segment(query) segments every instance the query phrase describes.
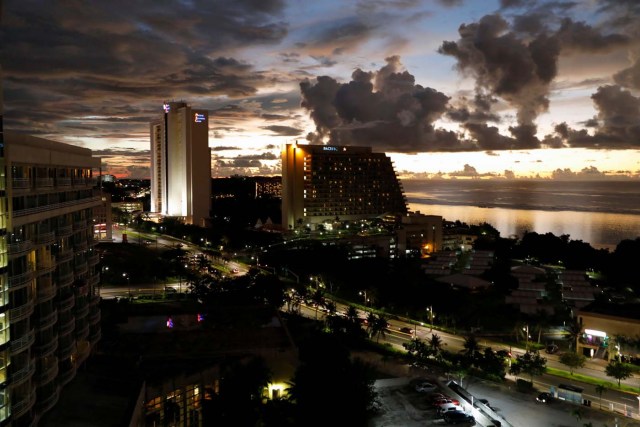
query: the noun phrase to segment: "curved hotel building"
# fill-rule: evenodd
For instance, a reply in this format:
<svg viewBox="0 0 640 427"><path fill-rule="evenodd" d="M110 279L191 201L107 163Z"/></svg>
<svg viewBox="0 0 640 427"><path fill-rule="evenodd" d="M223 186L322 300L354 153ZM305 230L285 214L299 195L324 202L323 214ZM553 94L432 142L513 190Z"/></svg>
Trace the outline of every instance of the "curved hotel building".
<svg viewBox="0 0 640 427"><path fill-rule="evenodd" d="M75 377L77 368L84 362L101 337L98 287L99 279L99 260L93 228L93 209L102 205L102 199L96 187L95 173L100 167L100 159L91 157L91 150L26 135L5 132L0 134L2 161L0 171L0 426L24 427L37 425L40 417L57 403L62 387Z"/></svg>
<svg viewBox="0 0 640 427"><path fill-rule="evenodd" d="M387 214L407 215L407 204L400 181L395 173L392 160L383 153L372 152L371 147L285 144L282 151L282 230L291 230L302 224L312 226L319 224L326 220L351 220L364 219Z"/></svg>

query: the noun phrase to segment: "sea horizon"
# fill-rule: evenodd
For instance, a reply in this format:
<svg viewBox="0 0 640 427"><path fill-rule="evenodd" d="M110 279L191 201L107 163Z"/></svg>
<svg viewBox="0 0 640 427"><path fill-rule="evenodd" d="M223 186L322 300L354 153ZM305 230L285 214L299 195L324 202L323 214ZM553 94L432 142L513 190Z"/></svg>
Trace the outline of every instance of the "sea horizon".
<svg viewBox="0 0 640 427"><path fill-rule="evenodd" d="M444 220L452 221L459 220L468 224L489 223L500 231L502 237L520 237L527 231L543 234L549 232L559 236L567 233L572 240L582 240L597 248L614 249L620 241L640 237L640 181L627 180L621 181L604 180L600 181L467 180L450 180L412 179L401 180L410 211L443 216Z"/></svg>

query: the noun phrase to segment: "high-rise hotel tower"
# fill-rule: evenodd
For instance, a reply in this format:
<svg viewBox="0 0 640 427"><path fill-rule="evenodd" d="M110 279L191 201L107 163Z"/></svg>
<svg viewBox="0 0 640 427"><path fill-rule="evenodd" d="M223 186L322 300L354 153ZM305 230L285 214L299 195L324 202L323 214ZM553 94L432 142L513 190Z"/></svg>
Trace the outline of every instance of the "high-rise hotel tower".
<svg viewBox="0 0 640 427"><path fill-rule="evenodd" d="M209 215L211 192L211 158L208 143L208 112L204 110L194 110L184 102L170 102L163 105L164 113L159 120L151 123L150 130L151 152L151 211L163 216L178 217L186 223L202 226Z"/></svg>
<svg viewBox="0 0 640 427"><path fill-rule="evenodd" d="M401 184L395 172L391 159L383 153L372 152L371 147L285 144L281 153L282 166L282 227L289 230L303 224L315 225L326 220L353 220L369 218L386 214L407 214L407 205Z"/></svg>

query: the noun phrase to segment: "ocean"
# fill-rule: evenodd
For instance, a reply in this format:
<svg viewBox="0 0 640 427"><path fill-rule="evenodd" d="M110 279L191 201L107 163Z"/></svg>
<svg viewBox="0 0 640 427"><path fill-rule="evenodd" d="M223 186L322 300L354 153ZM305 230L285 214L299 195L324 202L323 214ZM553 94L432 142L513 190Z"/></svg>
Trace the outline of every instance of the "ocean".
<svg viewBox="0 0 640 427"><path fill-rule="evenodd" d="M489 223L500 231L502 237L521 236L528 231L544 234L550 232L558 236L566 234L573 240L581 240L595 247L613 250L620 241L640 237L640 181L590 181L480 180L401 180L410 210L432 215L439 215L449 221L459 220L468 224Z"/></svg>

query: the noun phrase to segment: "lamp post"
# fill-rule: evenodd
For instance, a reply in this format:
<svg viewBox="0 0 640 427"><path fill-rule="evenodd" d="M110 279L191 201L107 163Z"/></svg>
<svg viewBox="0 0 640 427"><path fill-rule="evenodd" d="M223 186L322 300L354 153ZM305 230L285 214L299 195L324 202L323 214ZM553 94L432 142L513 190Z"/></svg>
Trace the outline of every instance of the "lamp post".
<svg viewBox="0 0 640 427"><path fill-rule="evenodd" d="M130 299L131 297L130 279L129 274L125 272L123 274L122 272L123 279L124 277L127 281L128 287L128 295Z"/></svg>
<svg viewBox="0 0 640 427"><path fill-rule="evenodd" d="M429 311L430 325L430 333L433 329L433 323L434 315L432 306L429 306L427 309L428 313Z"/></svg>
<svg viewBox="0 0 640 427"><path fill-rule="evenodd" d="M527 323L526 325L523 329L524 332L525 330L526 336L526 352L528 352L529 338L529 327Z"/></svg>

